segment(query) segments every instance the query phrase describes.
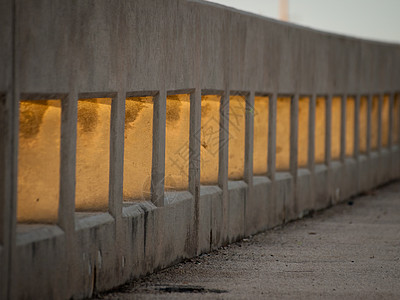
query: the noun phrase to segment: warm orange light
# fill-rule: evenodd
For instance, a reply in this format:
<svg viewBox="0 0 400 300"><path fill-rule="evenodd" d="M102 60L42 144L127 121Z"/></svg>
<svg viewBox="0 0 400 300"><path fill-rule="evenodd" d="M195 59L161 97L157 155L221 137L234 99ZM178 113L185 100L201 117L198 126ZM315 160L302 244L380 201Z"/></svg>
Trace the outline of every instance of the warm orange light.
<svg viewBox="0 0 400 300"><path fill-rule="evenodd" d="M340 159L341 149L341 124L342 114L341 110L342 106L342 98L337 96L338 97L332 97L331 116L331 158L332 160L336 160Z"/></svg>
<svg viewBox="0 0 400 300"><path fill-rule="evenodd" d="M372 99L372 103L371 120L371 149L375 151L378 147L378 136L379 116L379 96L375 95Z"/></svg>
<svg viewBox="0 0 400 300"><path fill-rule="evenodd" d="M268 150L268 146L269 110L269 97L265 96L256 96L254 102L254 136L253 145L254 149L253 154L253 173L256 175L265 175L267 172Z"/></svg>
<svg viewBox="0 0 400 300"><path fill-rule="evenodd" d="M348 97L346 103L346 152L346 156L350 157L354 155L354 145L355 113L355 98L353 97Z"/></svg>
<svg viewBox="0 0 400 300"><path fill-rule="evenodd" d="M165 190L184 190L188 189L189 171L189 147L190 113L190 94L179 94L177 95L172 95L167 97L166 108L166 139L165 162Z"/></svg>
<svg viewBox="0 0 400 300"><path fill-rule="evenodd" d="M53 223L57 222L59 197L60 167L60 148L61 126L61 100L20 100L19 117L19 136L18 159L18 187L17 216L18 222L32 222Z"/></svg>
<svg viewBox="0 0 400 300"><path fill-rule="evenodd" d="M320 164L325 162L325 150L326 128L326 97L317 97L315 104L315 136L314 149L315 163Z"/></svg>
<svg viewBox="0 0 400 300"><path fill-rule="evenodd" d="M382 103L381 116L382 124L381 131L382 143L382 147L388 147L389 139L389 95L384 95Z"/></svg>
<svg viewBox="0 0 400 300"><path fill-rule="evenodd" d="M201 149L200 164L201 162L200 171L200 182L205 185L216 184L218 183L219 155L219 141L220 119L220 106L221 96L217 95L203 95L201 102Z"/></svg>
<svg viewBox="0 0 400 300"><path fill-rule="evenodd" d="M246 105L246 101L244 96L236 95L231 95L229 102L229 153L228 170L228 179L234 180L238 180L243 179L244 173L244 166L245 144L245 123Z"/></svg>
<svg viewBox="0 0 400 300"><path fill-rule="evenodd" d="M276 133L276 171L285 171L289 170L290 166L290 131L291 109L291 97L278 97L277 102L277 110Z"/></svg>
<svg viewBox="0 0 400 300"><path fill-rule="evenodd" d="M367 151L367 123L368 103L368 99L366 96L362 96L361 98L360 96L359 118L359 152L365 154Z"/></svg>
<svg viewBox="0 0 400 300"><path fill-rule="evenodd" d="M298 128L297 126L298 134L298 167L306 167L308 162L308 155L309 133L309 111L310 101L309 97L300 97L299 100L298 123Z"/></svg>
<svg viewBox="0 0 400 300"><path fill-rule="evenodd" d="M126 99L125 108L125 121L124 144L124 158L123 197L124 201L150 200L151 196L150 191L151 187L152 155L153 121L153 97L132 97Z"/></svg>
<svg viewBox="0 0 400 300"><path fill-rule="evenodd" d="M105 211L108 209L109 189L109 173L110 139L111 98L95 98L93 99L86 99L78 100L78 114L76 156L76 184L75 203L77 211L90 211L94 210L101 211Z"/></svg>

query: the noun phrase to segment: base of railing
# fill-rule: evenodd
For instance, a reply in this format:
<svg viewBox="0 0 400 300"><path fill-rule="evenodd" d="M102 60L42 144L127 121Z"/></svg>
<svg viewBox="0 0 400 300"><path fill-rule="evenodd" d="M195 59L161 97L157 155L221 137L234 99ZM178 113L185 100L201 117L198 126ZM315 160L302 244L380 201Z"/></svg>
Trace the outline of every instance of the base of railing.
<svg viewBox="0 0 400 300"><path fill-rule="evenodd" d="M367 191L393 179L400 177L400 152L398 146L365 155L360 155L358 159L348 158L342 162L332 161L328 167L324 165L316 165L313 172L306 169L299 169L295 178L288 173L277 172L273 181L263 176L254 176L252 188L243 181L228 181L228 202L224 204L223 190L216 186L201 186L198 210L198 225L196 226L195 200L189 192L179 192L169 195L170 201L166 206L158 208L149 202L126 203L123 209L121 225L108 213L77 215L74 235L68 238L58 226L50 225L30 225L18 226L17 234L16 261L13 270L12 288L17 298L79 298L90 297L94 293L107 290L190 257L209 251L242 238L299 218L313 211L329 207L361 192Z"/></svg>

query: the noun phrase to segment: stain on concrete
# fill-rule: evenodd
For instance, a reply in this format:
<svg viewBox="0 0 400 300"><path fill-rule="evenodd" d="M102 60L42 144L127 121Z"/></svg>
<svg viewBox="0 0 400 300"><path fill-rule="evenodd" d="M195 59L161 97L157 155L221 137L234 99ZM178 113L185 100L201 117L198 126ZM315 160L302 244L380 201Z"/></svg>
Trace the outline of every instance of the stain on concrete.
<svg viewBox="0 0 400 300"><path fill-rule="evenodd" d="M134 123L144 106L145 100L142 99L142 97L137 97L133 98L128 98L125 105L125 129L134 127Z"/></svg>
<svg viewBox="0 0 400 300"><path fill-rule="evenodd" d="M36 137L39 132L43 119L43 117L47 109L48 109L47 100L42 100L28 101L22 100L20 103L20 109L19 130L20 138L31 139Z"/></svg>
<svg viewBox="0 0 400 300"><path fill-rule="evenodd" d="M167 97L166 110L166 118L167 122L171 124L175 124L179 121L181 112L181 107L182 105L181 100L178 95L172 95Z"/></svg>
<svg viewBox="0 0 400 300"><path fill-rule="evenodd" d="M97 99L86 99L84 100L80 100L78 103L78 125L81 128L82 132L86 133L93 132L96 128L99 116L98 115L98 106Z"/></svg>

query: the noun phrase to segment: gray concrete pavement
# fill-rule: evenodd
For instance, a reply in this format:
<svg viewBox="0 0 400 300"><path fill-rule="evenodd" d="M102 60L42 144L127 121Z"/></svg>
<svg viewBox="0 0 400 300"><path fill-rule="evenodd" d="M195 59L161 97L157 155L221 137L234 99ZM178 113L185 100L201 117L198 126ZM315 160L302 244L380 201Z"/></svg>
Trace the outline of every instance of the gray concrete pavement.
<svg viewBox="0 0 400 300"><path fill-rule="evenodd" d="M131 283L111 293L99 295L99 299L176 299L199 298L222 299L230 298L239 299L269 298L298 299L320 298L329 299L400 299L400 182L395 182L380 189L351 200L302 220L291 223L282 228L275 229L246 239L238 243L220 249L210 254L206 254Z"/></svg>

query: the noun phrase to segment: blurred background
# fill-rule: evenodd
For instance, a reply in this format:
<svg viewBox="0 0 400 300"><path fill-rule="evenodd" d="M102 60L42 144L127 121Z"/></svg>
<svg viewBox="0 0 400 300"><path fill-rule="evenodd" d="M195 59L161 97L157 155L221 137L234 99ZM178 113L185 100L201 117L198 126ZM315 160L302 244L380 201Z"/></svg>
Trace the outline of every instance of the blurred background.
<svg viewBox="0 0 400 300"><path fill-rule="evenodd" d="M320 30L358 37L368 39L390 42L400 43L400 0L207 0L207 1L216 3L268 17L286 21Z"/></svg>

